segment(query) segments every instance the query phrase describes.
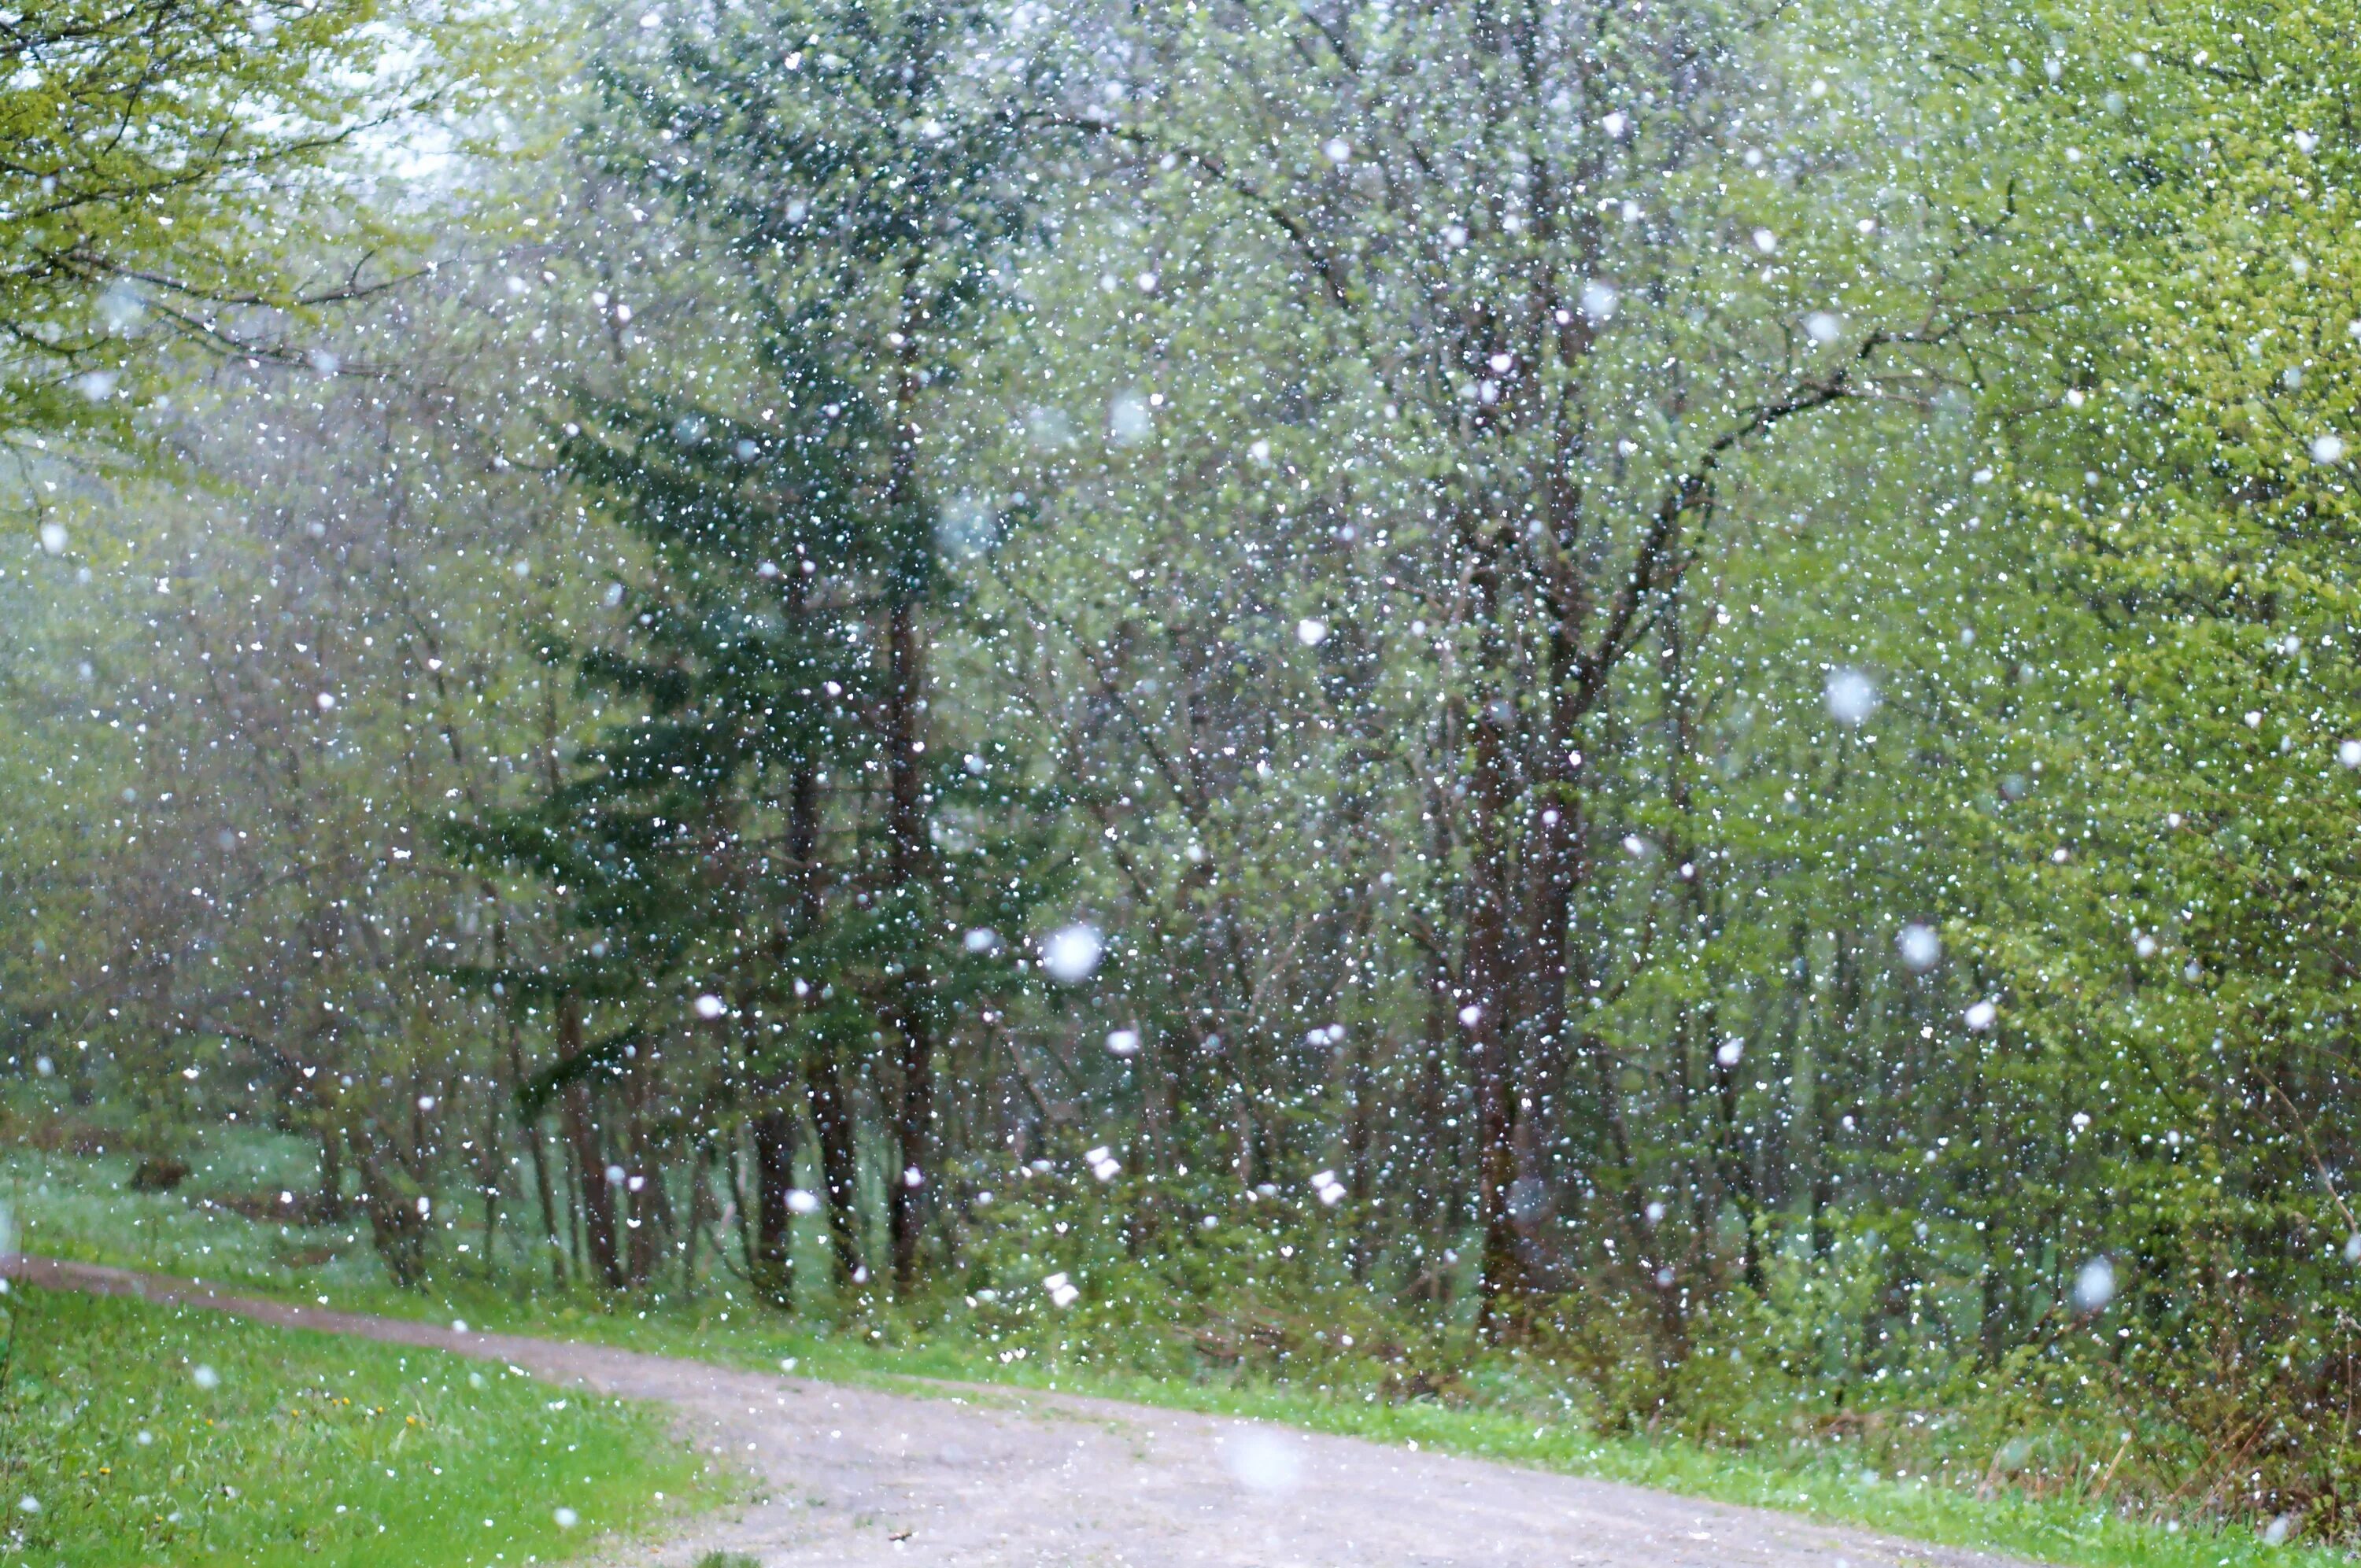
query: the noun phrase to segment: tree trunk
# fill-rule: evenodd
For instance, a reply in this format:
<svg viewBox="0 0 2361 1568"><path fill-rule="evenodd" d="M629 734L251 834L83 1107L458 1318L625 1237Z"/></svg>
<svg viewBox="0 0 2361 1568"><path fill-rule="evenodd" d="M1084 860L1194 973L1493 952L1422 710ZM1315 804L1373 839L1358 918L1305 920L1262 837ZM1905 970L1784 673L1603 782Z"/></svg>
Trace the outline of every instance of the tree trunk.
<svg viewBox="0 0 2361 1568"><path fill-rule="evenodd" d="M626 1282L617 1247L617 1225L613 1194L601 1148L588 1084L577 1077L566 1085L565 1098L567 1135L572 1145L587 1262L598 1280L610 1289L620 1289ZM572 1061L583 1049L581 1012L578 1000L569 995L558 1000L557 1045L561 1061Z"/></svg>
<svg viewBox="0 0 2361 1568"><path fill-rule="evenodd" d="M1477 1221L1480 1230L1478 1328L1496 1340L1511 1332L1524 1283L1520 1243L1510 1209L1510 1194L1517 1174L1509 975L1514 877L1510 844L1511 790L1509 727L1515 719L1497 693L1479 702L1472 717L1474 765L1470 786L1468 906L1460 1021L1465 1028L1476 1090ZM1487 574L1478 571L1474 612L1479 624L1488 624L1494 595Z"/></svg>
<svg viewBox="0 0 2361 1568"><path fill-rule="evenodd" d="M660 1222L662 1203L661 1165L649 1146L645 1108L649 1094L648 1074L645 1070L628 1074L625 1156L627 1175L623 1202L627 1215L626 1274L630 1285L642 1287L653 1279L662 1229Z"/></svg>
<svg viewBox="0 0 2361 1568"><path fill-rule="evenodd" d="M895 1011L900 1047L892 1117L899 1166L889 1183L889 1223L895 1293L906 1297L917 1286L928 1185L932 1179L933 1019L926 948L931 935L933 855L928 833L925 769L925 650L916 605L898 601L890 611L888 645L892 668L885 725L889 756L888 833L893 881L905 922L899 995Z"/></svg>
<svg viewBox="0 0 2361 1568"><path fill-rule="evenodd" d="M432 1214L426 1192L389 1137L372 1124L372 1130L356 1130L353 1151L360 1173L363 1209L371 1229L373 1245L396 1286L407 1290L423 1285L431 1237Z"/></svg>
<svg viewBox="0 0 2361 1568"><path fill-rule="evenodd" d="M807 1058L809 1096L818 1135L830 1240L840 1289L849 1289L863 1268L859 1233L858 1171L851 1108L846 1090L841 1049L833 1039L815 1041Z"/></svg>
<svg viewBox="0 0 2361 1568"><path fill-rule="evenodd" d="M906 1297L916 1288L933 1168L933 1000L926 953L933 934L935 862L929 829L927 780L927 642L920 613L932 576L933 529L920 485L916 407L924 385L920 379L922 314L912 305L918 296L917 258L914 255L904 266L902 322L898 332L888 500L902 535L898 578L891 593L886 641L890 666L884 727L888 773L887 831L893 883L906 923L895 1021L899 1038L897 1092L889 1107L899 1166L888 1180L889 1227L895 1292Z"/></svg>
<svg viewBox="0 0 2361 1568"><path fill-rule="evenodd" d="M749 1128L753 1154L753 1193L737 1193L741 1237L752 1286L758 1297L785 1310L794 1304L792 1193L796 1183L798 1078L792 1060L766 1056L762 1040L750 1031L746 1056L754 1074L755 1103ZM814 941L820 930L819 841L820 800L816 769L807 762L799 762L789 777L785 851L789 871L789 907L777 925L776 959L782 970L792 970L795 943ZM801 577L789 584L791 611L800 615L806 599ZM736 1187L736 1146L732 1146L732 1184ZM798 1011L806 982L796 981Z"/></svg>
<svg viewBox="0 0 2361 1568"><path fill-rule="evenodd" d="M494 1278L496 1243L501 1191L501 1175L498 1157L501 1096L497 1083L489 1085L478 1165L478 1178L483 1203L483 1266L487 1281Z"/></svg>
<svg viewBox="0 0 2361 1568"><path fill-rule="evenodd" d="M562 1287L566 1283L565 1252L557 1224L553 1185L540 1121L537 1114L523 1123L524 1139L535 1183L544 1245L548 1253L553 1282Z"/></svg>
<svg viewBox="0 0 2361 1568"><path fill-rule="evenodd" d="M751 1283L758 1298L786 1310L794 1305L793 1273L793 1220L790 1197L795 1186L796 1118L784 1093L773 1090L751 1124L755 1180Z"/></svg>
<svg viewBox="0 0 2361 1568"><path fill-rule="evenodd" d="M689 1210L685 1240L682 1273L682 1288L685 1298L693 1303L696 1299L698 1281L698 1249L705 1220L706 1170L709 1151L701 1142L693 1147L689 1163Z"/></svg>
<svg viewBox="0 0 2361 1568"><path fill-rule="evenodd" d="M1448 953L1437 945L1424 951L1427 1015L1418 1069L1420 1078L1415 1122L1419 1176L1413 1194L1413 1218L1422 1239L1436 1254L1445 1249L1465 1212L1460 1179L1466 1163L1457 1157L1455 1104L1456 1028L1454 977ZM1451 798L1438 772L1427 792L1431 861L1438 877L1451 865L1455 843ZM1456 760L1461 706L1455 696L1444 702L1438 755ZM1437 929L1448 930L1455 924L1445 911L1433 923Z"/></svg>
<svg viewBox="0 0 2361 1568"><path fill-rule="evenodd" d="M1690 769L1698 753L1697 722L1678 592L1662 620L1666 686L1673 723L1666 784L1679 834L1670 848L1694 924L1691 938L1701 945L1711 940L1717 924L1708 874L1699 846ZM1710 1054L1719 1119L1714 1135L1717 1183L1742 1222L1741 1276L1747 1287L1760 1298L1766 1287L1761 1254L1761 1203L1753 1160L1744 1140L1741 1114L1742 1042L1720 1040L1717 1005L1709 995L1695 1008L1704 1047ZM1741 1054L1724 1059L1724 1048L1733 1048Z"/></svg>

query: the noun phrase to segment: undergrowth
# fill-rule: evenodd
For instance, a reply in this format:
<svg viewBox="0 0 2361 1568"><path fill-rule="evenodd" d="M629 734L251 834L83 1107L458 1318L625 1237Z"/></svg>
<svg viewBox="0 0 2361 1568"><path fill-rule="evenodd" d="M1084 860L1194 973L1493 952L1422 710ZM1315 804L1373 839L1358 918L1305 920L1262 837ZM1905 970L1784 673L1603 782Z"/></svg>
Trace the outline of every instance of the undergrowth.
<svg viewBox="0 0 2361 1568"><path fill-rule="evenodd" d="M913 1376L1095 1395L1224 1413L1640 1483L2085 1568L2224 1568L2344 1557L2304 1538L2301 1520L2241 1524L2213 1494L2173 1476L2236 1476L2220 1455L2191 1454L2188 1429L2112 1384L2103 1319L2073 1321L1993 1368L1927 1355L1850 1387L1823 1376L1836 1339L1875 1321L1861 1284L1791 1259L1773 1262L1765 1291L1689 1315L1681 1355L1665 1356L1647 1300L1573 1299L1532 1316L1516 1345L1486 1344L1465 1310L1407 1313L1345 1277L1319 1245L1251 1211L1192 1225L1184 1245L1148 1246L1101 1218L1118 1211L1072 1186L1050 1201L1001 1199L998 1218L968 1238L968 1266L951 1289L911 1309L827 1293L820 1257L802 1259L803 1311L756 1307L726 1271L697 1285L621 1298L553 1287L538 1271L510 1267L491 1280L452 1251L422 1291L393 1289L355 1229L261 1222L194 1179L187 1194L132 1194L116 1157L46 1154L0 1165L24 1221L27 1250L189 1274L285 1299L414 1317L461 1317L482 1328L586 1339L757 1367L919 1388ZM245 1186L253 1176L225 1154L211 1162ZM1060 1273L1077 1293L1059 1307L1046 1281Z"/></svg>

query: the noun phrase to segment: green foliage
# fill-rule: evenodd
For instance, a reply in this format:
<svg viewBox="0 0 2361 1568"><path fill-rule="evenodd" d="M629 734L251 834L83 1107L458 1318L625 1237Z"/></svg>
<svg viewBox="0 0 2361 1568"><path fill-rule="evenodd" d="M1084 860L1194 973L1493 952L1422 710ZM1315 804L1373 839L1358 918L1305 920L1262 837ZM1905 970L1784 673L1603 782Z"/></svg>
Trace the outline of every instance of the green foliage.
<svg viewBox="0 0 2361 1568"><path fill-rule="evenodd" d="M2353 148L2329 126L2345 89L2340 66L2319 49L2323 12L2289 5L2224 17L2193 6L2005 22L1974 46L1980 60L2042 60L2013 78L2020 117L2056 175L2028 191L2060 260L2058 302L1991 383L1993 475L2048 614L2014 635L2035 694L2016 735L2041 772L2026 799L1993 815L1993 897L1961 934L1986 963L2001 1014L1980 1073L2001 1097L2051 1120L2042 1151L2005 1117L1987 1135L2016 1175L2005 1204L2034 1218L2015 1245L2053 1245L2058 1299L2047 1320L2015 1330L2036 1373L2066 1362L2106 1381L2125 1413L2164 1415L2187 1436L2185 1497L2299 1518L2312 1531L2348 1531L2356 1221L2343 1190L2357 1134L2349 1111L2354 781L2344 742L2361 730L2351 576L2349 432L2360 361L2349 206ZM2106 1256L2121 1298L2088 1332L2065 1287L2081 1258Z"/></svg>
<svg viewBox="0 0 2361 1568"><path fill-rule="evenodd" d="M217 347L246 346L241 320L262 308L321 304L382 282L368 258L382 242L363 218L350 235L357 258L341 272L330 255L291 241L289 225L301 212L323 213L328 159L367 120L399 109L398 95L372 96L362 89L402 19L377 0L268 0L236 8L193 0L60 0L15 17L0 45L0 308L7 344L0 380L0 432L12 437L92 424L120 427L107 411L141 338L164 335Z"/></svg>

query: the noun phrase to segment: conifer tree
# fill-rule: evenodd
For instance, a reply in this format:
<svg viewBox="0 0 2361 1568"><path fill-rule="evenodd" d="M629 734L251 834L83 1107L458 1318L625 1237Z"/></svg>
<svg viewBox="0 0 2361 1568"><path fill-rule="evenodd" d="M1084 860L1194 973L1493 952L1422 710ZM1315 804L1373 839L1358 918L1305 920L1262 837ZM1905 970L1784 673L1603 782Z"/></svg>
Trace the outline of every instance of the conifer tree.
<svg viewBox="0 0 2361 1568"><path fill-rule="evenodd" d="M933 834L938 757L928 714L932 609L941 591L935 535L941 502L932 492L925 448L930 405L972 348L994 249L1022 231L1028 207L1014 163L1021 125L1006 93L988 6L922 4L773 5L645 44L631 36L604 60L610 172L696 225L754 280L783 397L804 417L842 418L832 450L870 459L842 474L833 498L845 506L840 559L866 572L873 596L863 603L881 643L861 712L886 784L881 814L884 876L872 912L895 957L881 1008L895 1044L883 1083L894 1150L888 1203L892 1273L898 1291L916 1287L935 1157L935 1082L943 996L933 950L947 932ZM796 379L823 364L831 392ZM860 417L873 422L869 435L846 433Z"/></svg>

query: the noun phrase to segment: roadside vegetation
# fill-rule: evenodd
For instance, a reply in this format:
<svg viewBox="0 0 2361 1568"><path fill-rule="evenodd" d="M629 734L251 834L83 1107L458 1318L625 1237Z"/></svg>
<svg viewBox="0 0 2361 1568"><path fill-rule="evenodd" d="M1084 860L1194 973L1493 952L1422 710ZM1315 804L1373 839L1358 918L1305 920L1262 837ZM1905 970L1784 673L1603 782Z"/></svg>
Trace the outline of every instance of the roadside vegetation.
<svg viewBox="0 0 2361 1568"><path fill-rule="evenodd" d="M640 1536L686 1510L721 1501L732 1483L672 1441L665 1413L557 1389L493 1363L254 1323L214 1312L15 1285L5 1298L5 1385L0 1387L0 1482L7 1509L0 1532L13 1561L87 1568L226 1568L302 1562L335 1568L478 1568L565 1562L612 1539Z"/></svg>
<svg viewBox="0 0 2361 1568"><path fill-rule="evenodd" d="M0 1200L12 1203L24 1251L192 1277L268 1299L601 1343L924 1393L933 1380L1082 1394L1218 1413L1634 1483L2078 1568L2290 1568L2346 1560L2336 1549L2285 1543L2282 1533L2227 1520L2194 1500L2180 1508L2144 1506L2169 1429L2127 1430L2070 1395L2077 1373L2026 1361L2015 1385L1933 1384L1846 1412L1763 1387L1744 1365L1764 1325L1740 1321L1696 1359L1726 1370L1683 1388L1680 1410L1710 1417L1615 1423L1597 1385L1614 1372L1576 1355L1494 1351L1464 1321L1411 1339L1268 1252L1257 1280L1244 1265L1222 1277L1173 1281L1222 1295L1223 1315L1159 1313L1136 1299L1090 1310L1005 1309L991 1286L909 1312L874 1297L821 1298L789 1314L752 1299L743 1279L720 1267L690 1296L675 1285L629 1295L555 1286L525 1271L445 1266L407 1287L395 1284L355 1228L274 1222L259 1201L304 1172L302 1145L268 1135L232 1132L194 1142L186 1184L171 1193L130 1190L139 1157L16 1150L0 1158ZM623 1494L666 1486L643 1424L586 1406L578 1416L626 1445L604 1462ZM675 1485L673 1498L710 1496L707 1478ZM402 1357L358 1343L356 1365ZM178 1332L215 1320L171 1313ZM338 1344L302 1335L335 1362Z"/></svg>

